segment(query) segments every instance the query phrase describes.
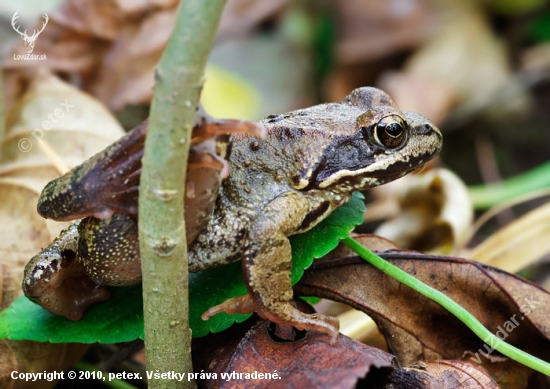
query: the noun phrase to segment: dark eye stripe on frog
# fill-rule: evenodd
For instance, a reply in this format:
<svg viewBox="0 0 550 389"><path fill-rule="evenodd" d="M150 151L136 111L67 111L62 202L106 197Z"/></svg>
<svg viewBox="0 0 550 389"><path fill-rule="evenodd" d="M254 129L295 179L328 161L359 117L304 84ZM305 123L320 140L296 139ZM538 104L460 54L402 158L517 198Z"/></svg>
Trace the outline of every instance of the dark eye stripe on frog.
<svg viewBox="0 0 550 389"><path fill-rule="evenodd" d="M376 154L365 141L361 132L357 131L353 137L341 137L335 138L325 150L323 158L314 169L308 184L305 190L311 189L320 185L324 181L339 172L346 171L352 171L357 170L364 166L370 166L374 161L373 156Z"/></svg>

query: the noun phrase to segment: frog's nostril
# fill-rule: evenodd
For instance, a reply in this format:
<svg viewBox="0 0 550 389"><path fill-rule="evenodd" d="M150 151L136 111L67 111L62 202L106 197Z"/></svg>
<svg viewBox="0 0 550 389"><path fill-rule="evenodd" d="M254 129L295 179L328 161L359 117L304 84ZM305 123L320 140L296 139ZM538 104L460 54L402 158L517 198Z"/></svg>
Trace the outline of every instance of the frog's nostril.
<svg viewBox="0 0 550 389"><path fill-rule="evenodd" d="M433 127L429 124L427 123L423 125L422 125L419 132L422 134L426 134L430 132L431 132Z"/></svg>

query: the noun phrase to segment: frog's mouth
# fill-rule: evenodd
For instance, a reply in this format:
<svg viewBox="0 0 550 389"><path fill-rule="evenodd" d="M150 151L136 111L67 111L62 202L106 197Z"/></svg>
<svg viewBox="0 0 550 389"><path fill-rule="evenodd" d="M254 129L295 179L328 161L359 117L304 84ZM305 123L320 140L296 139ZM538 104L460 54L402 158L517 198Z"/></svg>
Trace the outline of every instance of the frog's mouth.
<svg viewBox="0 0 550 389"><path fill-rule="evenodd" d="M79 320L89 305L109 299L110 293L104 288L97 285L92 279L87 276L81 263L76 258L76 252L69 250L64 250L59 253L52 252L52 244L50 246L32 259L25 269L25 280L22 285L24 293L30 300L57 315L64 316L71 320ZM42 264L33 267L37 262Z"/></svg>
<svg viewBox="0 0 550 389"><path fill-rule="evenodd" d="M349 189L358 190L363 190L390 182L421 168L439 152L439 149L432 153L428 152L420 154L417 156L411 156L406 159L402 160L387 161L379 163L375 162L366 167L359 169L342 169L336 172L324 172L316 177L316 181L317 187L322 189L334 186L342 186Z"/></svg>
<svg viewBox="0 0 550 389"><path fill-rule="evenodd" d="M382 170L375 171L369 174L372 178L387 179L391 181L410 173L423 168L436 154L431 154L427 153L420 156L411 158L407 161L396 161L389 166Z"/></svg>

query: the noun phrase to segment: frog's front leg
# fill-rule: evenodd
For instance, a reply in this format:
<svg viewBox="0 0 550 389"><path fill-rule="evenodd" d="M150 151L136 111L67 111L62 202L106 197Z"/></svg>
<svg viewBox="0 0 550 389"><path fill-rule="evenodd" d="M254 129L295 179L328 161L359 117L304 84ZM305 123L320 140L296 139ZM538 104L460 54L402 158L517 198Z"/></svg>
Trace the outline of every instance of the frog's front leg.
<svg viewBox="0 0 550 389"><path fill-rule="evenodd" d="M249 295L228 300L206 312L202 318L207 318L216 313L224 311L228 313L247 313L255 311L262 317L279 324L291 325L300 330L314 330L327 333L331 338L331 344L335 344L337 340L339 323L336 318L319 314L305 314L294 307L291 303L293 296L291 280L291 247L287 236L298 229L309 211L309 204L307 200L294 193L289 193L272 200L252 225L247 239L242 262L244 276Z"/></svg>

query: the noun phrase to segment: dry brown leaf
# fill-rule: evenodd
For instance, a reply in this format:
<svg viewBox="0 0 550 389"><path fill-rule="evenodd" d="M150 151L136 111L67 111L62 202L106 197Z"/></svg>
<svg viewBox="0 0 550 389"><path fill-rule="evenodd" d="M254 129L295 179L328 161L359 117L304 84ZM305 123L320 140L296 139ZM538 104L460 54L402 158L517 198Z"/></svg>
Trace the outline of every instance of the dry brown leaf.
<svg viewBox="0 0 550 389"><path fill-rule="evenodd" d="M60 168L70 168L86 159L115 140L123 134L121 127L107 110L93 98L67 85L55 77L48 74L41 74L34 81L29 91L7 116L6 132L0 152L0 217L4 222L0 227L0 234L4 237L0 245L0 253L3 262L9 266L16 281L19 286L22 280L23 268L28 260L42 248L47 246L66 224L47 221L41 218L36 211L36 202L43 185L60 175ZM43 145L48 145L60 161L53 161L43 150ZM47 131L43 125L44 121L51 123L53 127ZM54 116L57 108L64 115L60 118ZM61 105L67 102L69 109ZM28 148L27 152L22 151L23 146Z"/></svg>
<svg viewBox="0 0 550 389"><path fill-rule="evenodd" d="M423 361L408 368L397 368L393 356L340 335L337 346L330 346L318 332L297 333L293 340L282 341L275 334L275 326L268 321L253 318L252 318L221 333L194 340L193 345L194 370L209 374L211 378L197 380L198 388L339 388L343 389L360 387L433 389L448 388L468 388L493 389L499 387L487 374L464 361ZM249 379L245 374L256 373L277 373L278 379Z"/></svg>
<svg viewBox="0 0 550 389"><path fill-rule="evenodd" d="M24 44L19 44L3 61L6 77L6 90L9 97L8 101L20 97L22 85L28 83L28 75L38 68L46 66L53 72L71 76L70 80L84 90L92 94L114 111L130 104L149 104L154 83L154 69L157 64L172 31L176 16L176 9L179 2L174 0L143 0L139 1L119 0L108 0L99 2L92 0L68 0L49 15L50 19L40 38L34 54L45 54L48 61L15 61L13 55L25 54ZM271 0L265 1L236 0L228 3L217 35L224 39L231 35L247 33L260 22L282 10L289 0Z"/></svg>
<svg viewBox="0 0 550 389"><path fill-rule="evenodd" d="M23 293L21 287L24 266L30 258L51 242L65 224L42 219L36 212L36 203L42 187L50 180L60 175L60 170L74 166L114 141L123 134L121 127L106 109L91 97L67 85L51 75L42 72L33 82L28 92L8 115L5 135L0 148L0 229L0 264L2 271L2 307ZM82 356L88 346L24 342L2 341L2 361L14 360L15 366L2 365L0 369L0 382L11 385L9 374L14 370L21 372L39 372L66 369ZM33 383L17 380L15 388L46 388L46 381L37 381ZM43 123L46 119L53 125L47 131ZM52 153L56 160L52 160L44 151ZM68 102L68 112L62 104ZM21 148L26 145L28 149L25 153ZM20 139L27 139L22 144Z"/></svg>
<svg viewBox="0 0 550 389"><path fill-rule="evenodd" d="M550 202L535 209L510 223L492 235L472 250L468 255L471 259L515 273L540 259L545 254L550 252L550 218Z"/></svg>
<svg viewBox="0 0 550 389"><path fill-rule="evenodd" d="M159 59L173 26L177 1L145 1L135 2L112 0L98 2L91 0L71 0L63 3L61 7L50 13L50 22L40 37L40 46L35 50L35 54L47 54L47 64L42 64L38 61L13 61L13 54L24 54L24 45L18 45L15 52L9 54L2 64L7 71L6 87L11 98L19 96L18 84L24 83L27 76L23 69L35 69L44 65L53 71L72 75L74 80L85 90L92 93L112 109L119 109L127 103L141 103L150 101L154 81L153 70Z"/></svg>
<svg viewBox="0 0 550 389"><path fill-rule="evenodd" d="M340 64L345 64L370 61L414 47L424 40L432 27L432 16L427 3L422 1L397 3L391 2L374 2L358 0L340 0L333 3L338 31L335 57Z"/></svg>
<svg viewBox="0 0 550 389"><path fill-rule="evenodd" d="M11 377L11 372L17 370L17 362L14 354L10 346L8 341L4 340L0 340L0 354L3 358L0 358L0 387L7 389L11 389L15 386L15 381Z"/></svg>
<svg viewBox="0 0 550 389"><path fill-rule="evenodd" d="M392 374L391 379L394 388L420 388L471 389L496 389L501 388L488 375L469 364L462 361L450 360L439 360L437 361L424 361L416 364L408 368L397 370Z"/></svg>
<svg viewBox="0 0 550 389"><path fill-rule="evenodd" d="M345 335L372 346L386 350L387 348L383 337L373 320L363 312L358 310L352 309L347 305L327 300L322 300L325 302L340 305L348 309L337 316L340 322L340 332ZM360 235L362 245L373 251L381 251L396 250L400 248L393 242L387 239L377 235L364 234ZM347 256L349 252L346 246L340 245L324 257L326 258L338 258ZM325 311L320 313L330 314Z"/></svg>
<svg viewBox="0 0 550 389"><path fill-rule="evenodd" d="M503 371L499 364L503 361L493 361L490 357L497 357L498 353L494 351L445 309L376 269L345 248L340 248L340 258L329 257L315 262L295 288L300 295L317 296L343 302L363 311L372 317L386 337L389 347L396 355L402 365L408 365L421 360L462 359L475 365L480 365L495 378L511 380L520 368ZM490 330L510 343L529 353L545 360L550 360L550 327L547 320L550 315L550 294L537 286L514 275L464 259L449 257L435 257L412 252L399 251L381 253L388 261L427 284L443 292L470 312ZM525 380L533 372L525 368L522 373ZM522 366L512 361L507 361L512 366ZM482 359L485 353L490 359ZM344 253L348 251L348 258Z"/></svg>
<svg viewBox="0 0 550 389"><path fill-rule="evenodd" d="M523 90L512 77L507 51L504 45L495 35L481 8L470 2L445 2L443 10L438 17L438 31L432 35L432 39L409 59L405 67L404 72L415 78L434 84L440 88L444 86L452 96L456 96L457 108L464 113L471 113L490 106L503 111L510 109L517 113L527 107L528 99ZM504 89L508 93L506 101L499 101ZM401 97L394 96L393 91L387 91L399 101ZM498 100L498 106L493 103ZM411 97L404 97L407 101Z"/></svg>
<svg viewBox="0 0 550 389"><path fill-rule="evenodd" d="M331 346L326 340L326 336L318 332L310 332L303 334L293 341L280 341L274 336L271 322L261 320L249 329L250 324L244 323L238 328L234 328L222 333L199 339L193 342L194 371L217 372L218 379L198 381L199 388L331 388L355 388L359 380L367 375L369 371L392 367L393 356L375 348L367 346L343 336L339 336L337 346ZM229 381L221 380L221 373L233 373L277 373L279 379L250 379L234 377Z"/></svg>
<svg viewBox="0 0 550 389"><path fill-rule="evenodd" d="M138 24L134 23L123 23L123 27L101 60L96 78L88 80L86 87L91 93L109 106L112 110L118 110L127 104L146 104L151 100L154 83L153 71L159 60L174 24L176 15L173 8L156 12L149 15Z"/></svg>
<svg viewBox="0 0 550 389"><path fill-rule="evenodd" d="M66 167L71 167L90 157L101 148L119 138L124 133L116 120L101 103L60 80L47 72L39 72L33 81L25 95L7 115L5 136L3 140L0 164L0 177L20 177L38 178L47 180L59 175L57 167L49 156L44 153L44 145L48 145L61 160ZM61 118L56 117L56 112Z"/></svg>
<svg viewBox="0 0 550 389"><path fill-rule="evenodd" d="M20 296L21 292L21 286L16 281L10 271L8 264L4 263L0 263L0 312L7 307Z"/></svg>

